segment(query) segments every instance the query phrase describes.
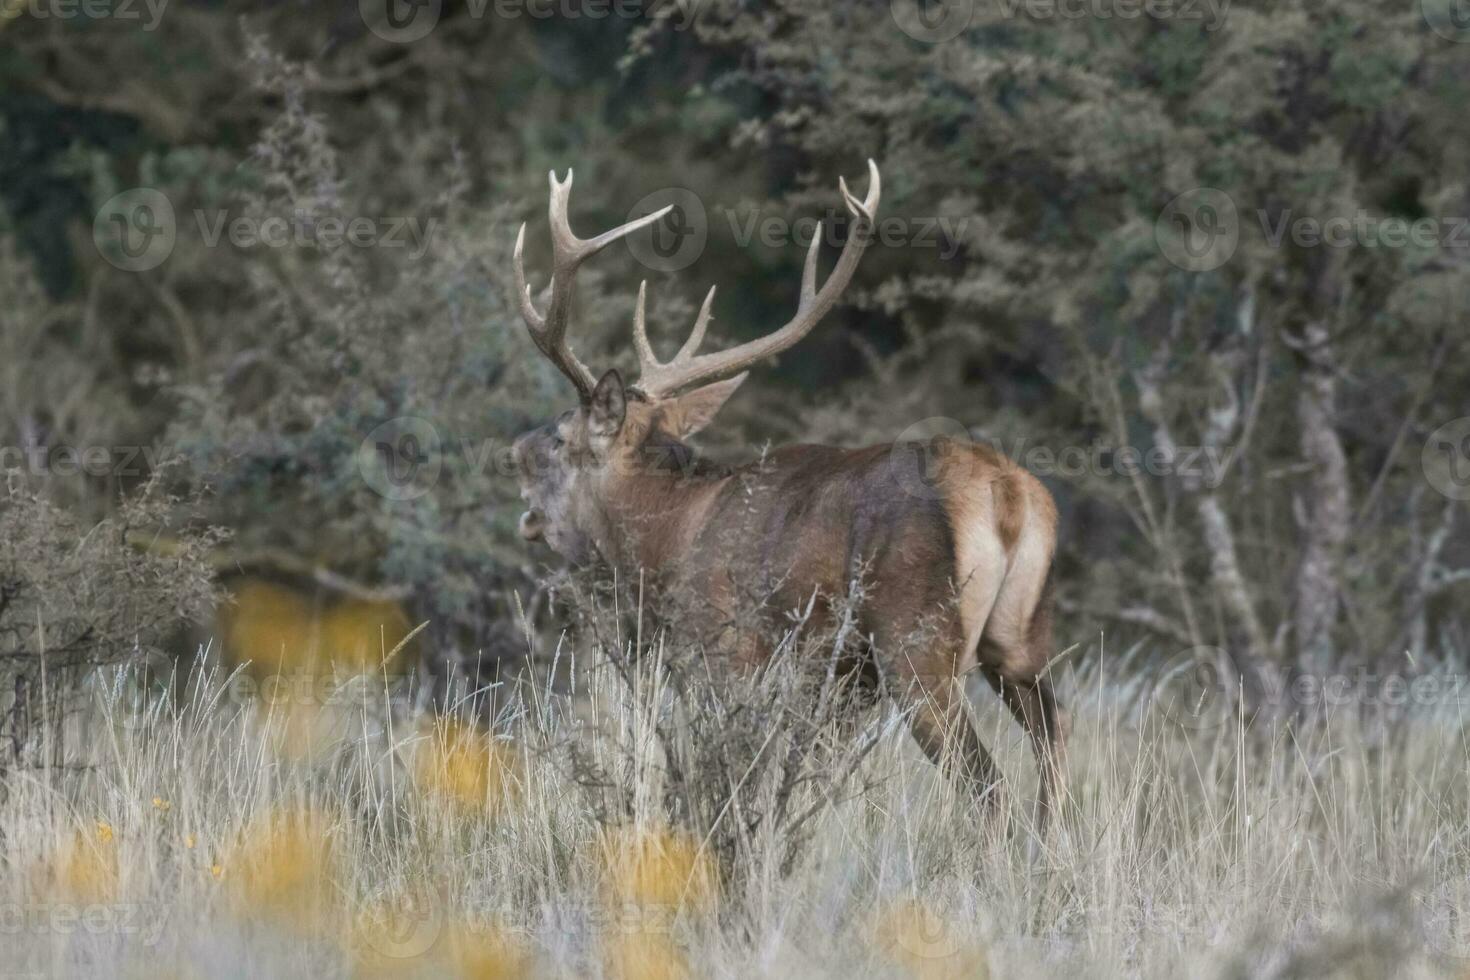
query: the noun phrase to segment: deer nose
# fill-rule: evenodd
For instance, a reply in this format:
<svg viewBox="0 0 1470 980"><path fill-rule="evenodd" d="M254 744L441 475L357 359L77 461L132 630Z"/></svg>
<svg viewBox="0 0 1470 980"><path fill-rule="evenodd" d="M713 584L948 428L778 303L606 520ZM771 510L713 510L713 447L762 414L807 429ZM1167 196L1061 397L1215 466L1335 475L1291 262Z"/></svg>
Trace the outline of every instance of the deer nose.
<svg viewBox="0 0 1470 980"><path fill-rule="evenodd" d="M522 513L519 522L519 531L524 540L531 541L538 541L542 539L544 528L544 517L540 511L534 508Z"/></svg>

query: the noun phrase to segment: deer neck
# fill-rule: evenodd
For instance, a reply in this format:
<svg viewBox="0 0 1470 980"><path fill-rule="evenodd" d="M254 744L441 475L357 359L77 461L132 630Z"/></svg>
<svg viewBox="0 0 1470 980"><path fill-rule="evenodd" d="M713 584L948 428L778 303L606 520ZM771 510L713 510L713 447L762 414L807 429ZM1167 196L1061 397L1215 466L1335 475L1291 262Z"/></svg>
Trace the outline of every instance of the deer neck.
<svg viewBox="0 0 1470 980"><path fill-rule="evenodd" d="M633 466L625 473L609 476L603 488L604 532L598 546L605 558L628 574L643 571L658 573L676 567L685 561L712 505L729 476L723 472L682 467Z"/></svg>

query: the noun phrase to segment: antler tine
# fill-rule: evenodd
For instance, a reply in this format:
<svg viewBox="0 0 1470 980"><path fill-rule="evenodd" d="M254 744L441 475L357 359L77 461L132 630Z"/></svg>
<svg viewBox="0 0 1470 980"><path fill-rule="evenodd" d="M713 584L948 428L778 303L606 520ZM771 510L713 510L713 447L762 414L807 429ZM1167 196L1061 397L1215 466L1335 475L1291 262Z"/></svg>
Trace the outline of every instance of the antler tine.
<svg viewBox="0 0 1470 980"><path fill-rule="evenodd" d="M666 397L695 384L732 376L758 361L784 351L802 339L835 304L850 281L858 262L871 239L881 194L880 174L875 161L868 159L869 186L865 200L860 201L851 194L844 179L839 179L839 189L855 220L835 267L819 289L816 285L821 237L820 224L807 252L796 314L789 322L772 333L724 351L695 355L710 318L714 289L707 296L688 340L668 363L659 363L652 355L643 326L642 290L635 323L635 341L638 345L642 367L637 387L650 397Z"/></svg>
<svg viewBox="0 0 1470 980"><path fill-rule="evenodd" d="M635 350L642 365L659 365L657 359L649 342L646 330L645 316L646 280L640 282L634 313L634 338Z"/></svg>
<svg viewBox="0 0 1470 980"><path fill-rule="evenodd" d="M614 242L641 228L658 221L674 208L670 205L605 232L591 239L580 239L570 229L568 214L569 195L573 180L573 171L569 168L565 181L558 181L553 170L549 174L551 189L549 213L556 269L570 271L575 269L580 263Z"/></svg>
<svg viewBox="0 0 1470 980"><path fill-rule="evenodd" d="M839 188L849 209L856 216L860 214L871 224L875 221L875 216L877 201L876 193L879 183L879 173L875 163L870 157L868 161L870 182L869 199L860 203L850 192L843 177L839 176Z"/></svg>
<svg viewBox="0 0 1470 980"><path fill-rule="evenodd" d="M686 359L695 354L703 342L708 324L711 319L712 304L716 294L717 286L712 285L706 295L698 314L692 331L676 355L675 360Z"/></svg>
<svg viewBox="0 0 1470 980"><path fill-rule="evenodd" d="M535 308L531 298L531 288L525 277L523 257L524 241L526 226L523 222L519 229L513 253L513 271L518 305L523 317L533 332L544 326L544 319Z"/></svg>
<svg viewBox="0 0 1470 980"><path fill-rule="evenodd" d="M634 314L634 346L640 362L640 377L656 374L659 370L666 369L669 365L659 361L650 344L646 330L646 280L640 283ZM711 314L712 305L717 288L712 285L702 304L691 333L669 364L685 360L695 353L703 341Z"/></svg>
<svg viewBox="0 0 1470 980"><path fill-rule="evenodd" d="M818 258L821 240L821 222L816 227L805 260L798 309L798 313L802 313L810 307L816 296L816 280L818 269Z"/></svg>
<svg viewBox="0 0 1470 980"><path fill-rule="evenodd" d="M553 248L553 268L549 301L544 315L536 310L524 272L523 255L525 226L521 225L513 255L514 282L517 294L516 301L531 337L538 347L574 384L583 400L589 398L595 385L594 375L575 355L566 341L575 272L582 262L615 241L662 218L673 206L667 207L605 232L592 239L581 240L569 228L568 205L574 172L569 168L566 180L558 180L554 171L549 173L550 190L548 212Z"/></svg>
<svg viewBox="0 0 1470 980"><path fill-rule="evenodd" d="M574 175L573 168L569 168L565 181L558 181L554 170L548 172L550 188L548 211L548 217L553 244L553 254L558 267L567 257L575 254L580 241L570 230L568 213L570 192Z"/></svg>

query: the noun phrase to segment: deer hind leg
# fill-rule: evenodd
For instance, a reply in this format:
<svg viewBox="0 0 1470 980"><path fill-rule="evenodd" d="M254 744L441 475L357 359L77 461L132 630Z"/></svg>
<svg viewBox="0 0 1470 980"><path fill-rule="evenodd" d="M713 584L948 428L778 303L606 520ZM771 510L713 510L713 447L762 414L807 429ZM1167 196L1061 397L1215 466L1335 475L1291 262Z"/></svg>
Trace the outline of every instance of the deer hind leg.
<svg viewBox="0 0 1470 980"><path fill-rule="evenodd" d="M1001 696L1014 717L1028 735L1037 759L1040 778L1037 805L1037 826L1043 832L1065 792L1064 760L1068 721L1066 714L1058 702L1050 681L1043 676L1026 681L1008 680L1000 673L991 669L982 670L991 685Z"/></svg>
<svg viewBox="0 0 1470 980"><path fill-rule="evenodd" d="M965 711L963 688L951 681L945 694L935 689L916 696L911 723L912 736L929 759L941 768L949 778L981 804L988 813L1002 813L1004 799L1003 778L991 755L979 737Z"/></svg>
<svg viewBox="0 0 1470 980"><path fill-rule="evenodd" d="M1028 735L1037 759L1040 776L1037 815L1038 826L1043 828L1064 797L1064 758L1069 722L1045 673L1051 654L1051 591L1047 563L1013 564L983 633L977 654L982 672Z"/></svg>
<svg viewBox="0 0 1470 980"><path fill-rule="evenodd" d="M910 733L926 756L958 786L974 798L991 815L1004 813L1003 778L995 762L976 731L965 709L967 701L964 688L955 670L955 658L931 650L889 658L889 680L900 705L911 710Z"/></svg>

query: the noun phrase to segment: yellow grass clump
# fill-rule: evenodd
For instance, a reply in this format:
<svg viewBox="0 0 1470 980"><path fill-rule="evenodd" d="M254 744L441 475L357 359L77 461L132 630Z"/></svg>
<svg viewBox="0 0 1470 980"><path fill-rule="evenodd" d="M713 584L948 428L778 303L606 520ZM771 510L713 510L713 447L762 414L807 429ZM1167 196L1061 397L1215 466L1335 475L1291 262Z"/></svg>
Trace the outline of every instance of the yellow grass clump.
<svg viewBox="0 0 1470 980"><path fill-rule="evenodd" d="M253 821L246 829L239 844L224 860L215 876L228 882L238 910L245 915L266 918L297 931L318 932L327 929L331 915L331 889L333 846L328 815L314 809L269 812Z"/></svg>
<svg viewBox="0 0 1470 980"><path fill-rule="evenodd" d="M712 905L718 894L718 871L713 860L692 837L663 829L625 827L606 833L603 838L604 887L608 903L615 905L659 906L669 909L705 910Z"/></svg>
<svg viewBox="0 0 1470 980"><path fill-rule="evenodd" d="M233 599L218 612L218 627L226 652L237 662L250 662L252 672L260 678L278 674L358 674L379 672L385 658L410 633L410 623L399 603L381 600L347 599L329 603L317 602L286 586L257 579L248 579L232 587Z"/></svg>
<svg viewBox="0 0 1470 980"><path fill-rule="evenodd" d="M893 903L879 910L872 933L874 944L884 957L916 980L986 980L991 975L985 948L963 942L944 916L928 903L912 900Z"/></svg>
<svg viewBox="0 0 1470 980"><path fill-rule="evenodd" d="M447 924L436 899L432 905L422 907L416 902L390 902L373 905L356 918L350 941L355 963L353 975L361 980L391 977L455 977L470 980L517 980L534 975L534 954L524 934L489 923L462 921Z"/></svg>
<svg viewBox="0 0 1470 980"><path fill-rule="evenodd" d="M428 736L421 741L415 761L415 770L418 786L429 794L476 813L496 814L513 800L522 784L520 758L512 746L469 724L453 719L439 719L432 724Z"/></svg>
<svg viewBox="0 0 1470 980"><path fill-rule="evenodd" d="M324 602L284 585L248 577L232 586L233 599L218 610L216 626L227 657L247 665L260 697L266 742L278 757L294 762L333 751L359 720L363 697L381 697L384 691L375 686L385 670L396 675L416 652L407 615L397 602L354 599ZM367 688L354 686L366 678Z"/></svg>
<svg viewBox="0 0 1470 980"><path fill-rule="evenodd" d="M477 923L472 925L463 923L450 928L441 941L448 969L454 976L476 980L517 980L533 975L534 959L531 947L523 935L496 925Z"/></svg>
<svg viewBox="0 0 1470 980"><path fill-rule="evenodd" d="M106 821L96 821L90 829L77 831L65 838L57 848L49 864L48 884L60 898L73 902L86 904L115 902L118 898L120 875L115 830Z"/></svg>
<svg viewBox="0 0 1470 980"><path fill-rule="evenodd" d="M232 587L233 601L223 605L217 615L217 625L226 653L239 663L249 662L251 671L262 676L298 669L316 659L315 613L311 604L300 594L283 586L257 580L247 580Z"/></svg>
<svg viewBox="0 0 1470 980"><path fill-rule="evenodd" d="M693 976L685 954L667 932L634 931L610 933L605 939L603 946L604 968L610 980L683 980Z"/></svg>
<svg viewBox="0 0 1470 980"><path fill-rule="evenodd" d="M321 707L313 703L284 696L260 707L265 723L264 733L267 744L277 756L293 761L300 761L311 758L319 748L325 749L340 727L330 715L325 717Z"/></svg>
<svg viewBox="0 0 1470 980"><path fill-rule="evenodd" d="M348 599L330 606L321 618L321 647L330 662L345 673L377 673L383 665L384 660L411 631L411 624L399 603L379 600Z"/></svg>
<svg viewBox="0 0 1470 980"><path fill-rule="evenodd" d="M375 902L362 909L352 922L347 942L355 963L354 976L362 978L415 976L428 967L442 933L442 904L436 894L426 892L422 894L405 894L393 900Z"/></svg>

